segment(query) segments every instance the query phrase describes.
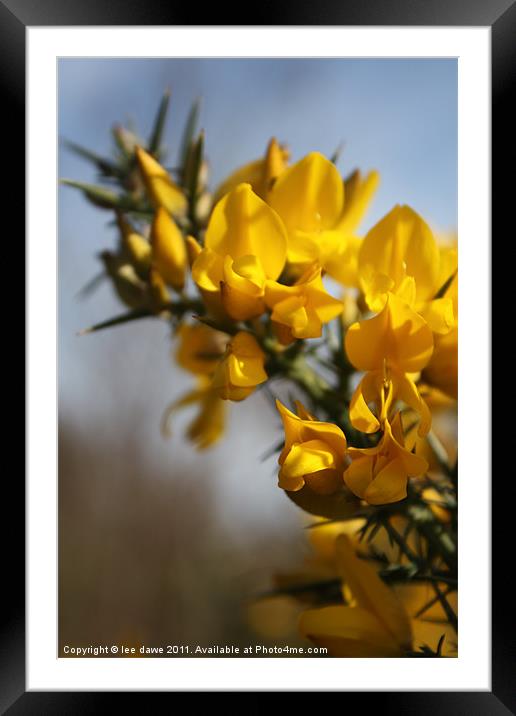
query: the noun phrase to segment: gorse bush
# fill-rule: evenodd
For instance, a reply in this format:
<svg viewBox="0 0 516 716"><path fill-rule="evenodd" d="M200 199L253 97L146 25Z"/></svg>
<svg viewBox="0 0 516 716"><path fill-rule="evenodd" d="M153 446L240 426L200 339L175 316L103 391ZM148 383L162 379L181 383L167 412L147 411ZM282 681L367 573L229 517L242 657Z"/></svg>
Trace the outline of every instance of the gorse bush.
<svg viewBox="0 0 516 716"><path fill-rule="evenodd" d="M89 185L69 180L93 205L113 213L119 237L116 249L102 252L100 259L126 312L89 328L90 332L151 316L170 322L178 364L195 377L191 391L172 402L162 420L166 433L177 410L195 404L199 409L186 435L197 448L206 449L223 437L227 401L240 402L259 389L274 397L274 387L280 380L288 385L293 404L275 403L285 431L278 445L278 485L299 508L313 516L309 528L315 555L299 573L276 575L273 595L285 594L305 605L298 625L302 634L334 656L448 656L457 654L457 453L453 427L457 399L458 261L456 243L439 241L423 218L410 206L396 206L361 238L357 230L376 189L379 174L354 171L343 179L337 167L338 155L328 158L314 151L294 162L285 146L271 138L262 157L235 170L219 187L209 191L204 133L197 133L198 104L192 108L182 137L179 167L168 168L161 141L170 97L164 95L148 142L119 125L112 131L116 149L111 159L74 145L69 146L97 166L102 184Z"/></svg>

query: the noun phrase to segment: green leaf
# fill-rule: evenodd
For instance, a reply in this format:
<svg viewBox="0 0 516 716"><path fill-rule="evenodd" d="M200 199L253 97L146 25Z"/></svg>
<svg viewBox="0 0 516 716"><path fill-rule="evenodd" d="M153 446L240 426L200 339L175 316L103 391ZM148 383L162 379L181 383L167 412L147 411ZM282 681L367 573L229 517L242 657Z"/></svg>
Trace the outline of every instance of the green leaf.
<svg viewBox="0 0 516 716"><path fill-rule="evenodd" d="M164 94L159 106L157 114L155 118L153 129L148 142L148 151L152 154L157 157L160 155L160 149L162 141L162 137L168 111L170 100L170 92L168 89Z"/></svg>

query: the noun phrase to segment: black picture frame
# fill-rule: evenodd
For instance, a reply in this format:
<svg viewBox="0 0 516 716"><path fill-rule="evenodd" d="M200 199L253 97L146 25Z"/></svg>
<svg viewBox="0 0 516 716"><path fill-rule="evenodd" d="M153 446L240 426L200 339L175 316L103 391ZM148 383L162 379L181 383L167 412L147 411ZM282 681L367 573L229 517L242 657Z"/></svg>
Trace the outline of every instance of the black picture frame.
<svg viewBox="0 0 516 716"><path fill-rule="evenodd" d="M516 75L516 5L513 0L372 0L313 3L301 0L295 5L288 2L253 6L254 21L238 23L219 5L203 9L203 20L216 20L215 24L292 25L491 26L492 45L492 237L501 236L506 227L515 226L508 218L515 200L509 195L513 184L505 181L503 170L508 161L514 117L510 110L510 79ZM107 2L79 0L0 0L0 81L6 126L3 133L4 195L16 209L16 239L21 247L25 161L25 48L26 28L30 26L125 25L189 25L197 11L154 0L111 0ZM25 692L25 486L20 472L10 468L4 475L5 495L4 505L14 519L8 532L4 529L3 568L3 596L6 603L1 613L0 652L0 710L12 714L80 714L97 713L113 705L113 698L130 697L133 704L142 704L159 696L170 699L175 694L137 693L119 693ZM347 709L351 699L362 706L400 714L455 714L494 716L516 712L514 643L510 628L514 597L506 582L506 573L500 568L512 539L509 530L511 508L501 485L493 488L492 543L492 692L347 692L344 697Z"/></svg>

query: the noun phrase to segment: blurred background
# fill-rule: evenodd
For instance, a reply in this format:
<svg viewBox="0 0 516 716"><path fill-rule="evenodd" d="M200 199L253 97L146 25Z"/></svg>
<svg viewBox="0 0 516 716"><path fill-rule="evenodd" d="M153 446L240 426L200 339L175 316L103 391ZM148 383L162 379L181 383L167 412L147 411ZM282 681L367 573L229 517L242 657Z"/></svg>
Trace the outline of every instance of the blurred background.
<svg viewBox="0 0 516 716"><path fill-rule="evenodd" d="M295 635L296 608L278 600L264 627L254 596L271 588L270 574L298 565L308 550L302 528L307 521L276 485L276 458L260 459L282 436L280 422L260 391L243 403L230 405L226 439L207 452L196 452L182 435L192 414L187 411L174 417L172 438L165 440L160 433L160 420L166 405L193 386L193 380L172 362L169 329L165 322L145 320L79 338L78 330L124 311L106 281L85 301L76 294L101 268L95 254L116 244L116 231L110 224L111 214L94 208L75 189L59 189L59 644L81 646L123 642L128 645L303 644ZM142 136L147 136L164 89L173 92L165 137L170 151L167 166L175 165L183 123L195 98L202 97L201 126L205 129L212 188L240 164L261 156L271 135L288 144L294 161L313 149L329 155L344 141L339 167L344 176L355 168L380 170L381 185L361 229L365 231L396 203L408 203L439 232L455 230L457 218L457 60L247 59L63 59L59 60L59 135L105 155L111 151L111 125L131 119ZM60 146L59 177L92 182L97 178L90 164Z"/></svg>

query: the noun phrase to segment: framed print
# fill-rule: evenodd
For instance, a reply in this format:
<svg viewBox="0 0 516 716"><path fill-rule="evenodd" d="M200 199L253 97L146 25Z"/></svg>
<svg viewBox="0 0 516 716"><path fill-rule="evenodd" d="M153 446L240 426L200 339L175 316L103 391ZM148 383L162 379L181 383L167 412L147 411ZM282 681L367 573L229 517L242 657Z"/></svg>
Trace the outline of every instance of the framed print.
<svg viewBox="0 0 516 716"><path fill-rule="evenodd" d="M490 294L491 235L502 232L510 200L500 172L508 138L508 83L514 68L514 5L464 9L457 3L370 5L366 10L279 9L272 25L191 25L150 3L41 5L1 3L5 61L1 79L11 113L6 145L9 187L23 185L21 147L26 145L27 413L27 482L10 480L10 504L17 513L8 573L13 575L3 633L2 706L11 713L97 710L106 698L148 698L156 692L336 691L381 702L399 713L509 713L514 706L507 606L508 500L491 481Z"/></svg>

